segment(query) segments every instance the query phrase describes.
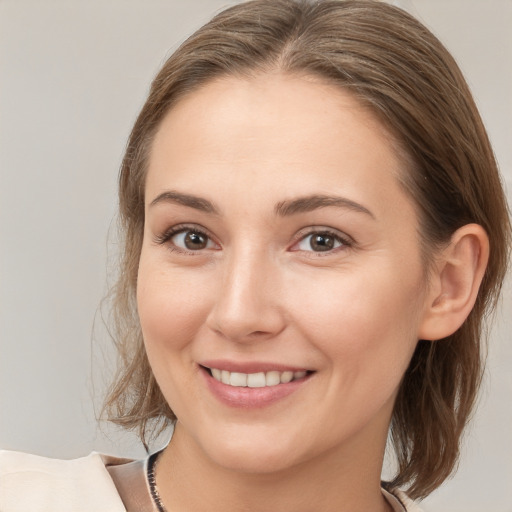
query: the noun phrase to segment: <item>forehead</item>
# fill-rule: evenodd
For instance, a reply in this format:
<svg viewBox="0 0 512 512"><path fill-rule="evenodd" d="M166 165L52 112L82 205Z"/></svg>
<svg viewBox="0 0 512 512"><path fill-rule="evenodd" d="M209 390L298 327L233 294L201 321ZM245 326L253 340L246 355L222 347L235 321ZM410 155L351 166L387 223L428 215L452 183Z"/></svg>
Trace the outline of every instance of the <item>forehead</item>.
<svg viewBox="0 0 512 512"><path fill-rule="evenodd" d="M146 200L167 188L191 188L210 194L232 187L249 198L258 194L271 200L284 193L295 195L332 192L334 188L355 200L363 200L365 196L402 193L398 178L404 166L395 149L391 136L376 116L356 100L354 96L339 87L317 79L276 73L246 78L226 77L212 82L185 97L167 114L157 132L151 149L146 187Z"/></svg>

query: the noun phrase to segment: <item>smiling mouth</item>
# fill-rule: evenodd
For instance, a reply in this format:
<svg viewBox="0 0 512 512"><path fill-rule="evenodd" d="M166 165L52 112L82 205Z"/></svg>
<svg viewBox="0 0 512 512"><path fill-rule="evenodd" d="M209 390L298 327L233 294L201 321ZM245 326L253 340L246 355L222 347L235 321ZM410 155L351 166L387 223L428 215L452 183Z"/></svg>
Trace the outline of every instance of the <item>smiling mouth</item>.
<svg viewBox="0 0 512 512"><path fill-rule="evenodd" d="M298 380L303 379L313 372L309 371L274 371L251 373L232 372L215 368L202 367L217 381L233 387L244 387L255 388L272 387Z"/></svg>

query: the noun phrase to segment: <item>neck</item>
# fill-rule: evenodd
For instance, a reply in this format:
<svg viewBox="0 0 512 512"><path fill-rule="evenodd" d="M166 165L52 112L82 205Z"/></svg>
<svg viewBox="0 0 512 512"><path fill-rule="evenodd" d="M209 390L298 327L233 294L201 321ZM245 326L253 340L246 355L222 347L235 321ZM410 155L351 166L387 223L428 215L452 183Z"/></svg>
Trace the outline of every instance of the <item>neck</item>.
<svg viewBox="0 0 512 512"><path fill-rule="evenodd" d="M157 483L160 495L169 512L219 512L227 510L258 512L267 512L271 510L282 512L309 512L313 510L325 512L387 512L392 510L379 489L384 447L368 449L367 439L362 447L357 441L340 453L334 450L285 470L254 473L240 471L221 466L210 459L178 423L172 441L161 456L157 471Z"/></svg>

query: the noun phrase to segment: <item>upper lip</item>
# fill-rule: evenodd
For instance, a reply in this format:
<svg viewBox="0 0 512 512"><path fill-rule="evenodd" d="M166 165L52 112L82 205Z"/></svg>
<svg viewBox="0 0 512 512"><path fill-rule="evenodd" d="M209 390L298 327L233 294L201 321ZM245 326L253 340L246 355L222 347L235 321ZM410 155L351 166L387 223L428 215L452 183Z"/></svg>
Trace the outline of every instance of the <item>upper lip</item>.
<svg viewBox="0 0 512 512"><path fill-rule="evenodd" d="M224 360L209 360L200 362L199 364L204 367L211 368L232 372L245 373L247 374L274 371L282 372L287 371L297 372L300 371L310 371L309 369L301 366L296 366L278 363L253 361L243 362Z"/></svg>

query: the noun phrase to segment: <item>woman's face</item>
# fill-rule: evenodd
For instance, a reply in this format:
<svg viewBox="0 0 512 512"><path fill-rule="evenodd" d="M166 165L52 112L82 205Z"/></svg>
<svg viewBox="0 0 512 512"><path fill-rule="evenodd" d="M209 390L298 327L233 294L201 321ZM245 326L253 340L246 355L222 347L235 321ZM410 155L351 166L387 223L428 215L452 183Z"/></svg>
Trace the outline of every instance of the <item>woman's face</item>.
<svg viewBox="0 0 512 512"><path fill-rule="evenodd" d="M138 307L148 357L163 394L177 416L179 433L207 459L225 467L243 471L270 472L322 457L368 452L369 456L383 450L395 396L418 339L427 298L418 237L418 223L413 204L399 184L398 175L404 171L384 127L347 92L316 80L276 74L247 79L225 78L209 84L180 101L165 118L154 140L147 174L145 232L138 277Z"/></svg>

